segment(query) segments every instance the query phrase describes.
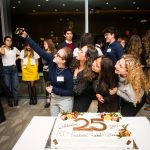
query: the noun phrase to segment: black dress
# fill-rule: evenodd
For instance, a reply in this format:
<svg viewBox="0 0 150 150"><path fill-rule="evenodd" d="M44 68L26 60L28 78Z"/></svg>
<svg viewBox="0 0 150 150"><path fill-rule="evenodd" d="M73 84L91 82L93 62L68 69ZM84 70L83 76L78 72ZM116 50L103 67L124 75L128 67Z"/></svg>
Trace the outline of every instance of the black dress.
<svg viewBox="0 0 150 150"><path fill-rule="evenodd" d="M111 89L117 87L118 81L117 76L116 79L114 78L113 82L110 83L107 79L107 81L101 81L99 84L97 81L97 84L96 93L102 95L104 99L104 103L102 103L98 101L98 112L118 112L119 108L119 96L117 94L111 95L109 93L109 89Z"/></svg>
<svg viewBox="0 0 150 150"><path fill-rule="evenodd" d="M83 78L83 71L82 71L80 72L79 72L76 79L74 79L74 88L73 86L74 94L74 102L73 111L82 112L86 112L88 109L92 101L94 91L93 90L92 81L86 80Z"/></svg>

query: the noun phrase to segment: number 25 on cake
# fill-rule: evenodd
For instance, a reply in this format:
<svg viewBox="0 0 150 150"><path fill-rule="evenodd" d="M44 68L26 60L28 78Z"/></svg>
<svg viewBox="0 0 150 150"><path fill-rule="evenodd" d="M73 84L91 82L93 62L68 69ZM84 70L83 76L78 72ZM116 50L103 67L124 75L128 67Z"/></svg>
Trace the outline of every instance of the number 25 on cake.
<svg viewBox="0 0 150 150"><path fill-rule="evenodd" d="M80 149L86 149L84 150L91 149L96 150L101 148L102 150L105 149L112 149L110 150L116 149L114 150L132 149L133 147L133 141L131 132L128 130L128 126L123 120L120 114L118 113L80 113L74 112L76 113L63 113L59 114L56 120L53 131L52 130L51 141L51 148L56 148L65 150Z"/></svg>

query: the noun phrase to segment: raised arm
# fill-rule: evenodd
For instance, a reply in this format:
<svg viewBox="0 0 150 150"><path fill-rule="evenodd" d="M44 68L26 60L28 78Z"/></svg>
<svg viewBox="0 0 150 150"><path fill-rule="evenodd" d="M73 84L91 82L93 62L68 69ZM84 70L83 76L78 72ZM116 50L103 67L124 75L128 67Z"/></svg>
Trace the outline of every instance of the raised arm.
<svg viewBox="0 0 150 150"><path fill-rule="evenodd" d="M4 50L5 46L6 45L2 45L0 48L0 54L3 55L5 54L5 48Z"/></svg>
<svg viewBox="0 0 150 150"><path fill-rule="evenodd" d="M47 62L52 63L53 58L51 54L49 54L42 50L40 46L33 40L31 39L24 29L25 28L21 28L17 30L16 33L17 34L21 36L26 39L26 41L31 47L34 51L38 53L41 57L47 61Z"/></svg>

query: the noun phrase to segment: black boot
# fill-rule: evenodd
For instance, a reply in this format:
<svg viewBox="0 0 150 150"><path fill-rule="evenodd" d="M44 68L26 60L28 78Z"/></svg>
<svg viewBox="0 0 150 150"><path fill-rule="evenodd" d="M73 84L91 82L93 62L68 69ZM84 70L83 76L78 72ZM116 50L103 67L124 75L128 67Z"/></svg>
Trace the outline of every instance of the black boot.
<svg viewBox="0 0 150 150"><path fill-rule="evenodd" d="M50 103L45 102L47 103L43 106L46 108L48 108L50 105Z"/></svg>
<svg viewBox="0 0 150 150"><path fill-rule="evenodd" d="M29 98L30 98L29 105L33 105L33 99L32 88L29 82L28 86Z"/></svg>
<svg viewBox="0 0 150 150"><path fill-rule="evenodd" d="M14 100L14 106L18 106L18 100Z"/></svg>
<svg viewBox="0 0 150 150"><path fill-rule="evenodd" d="M33 105L33 100L34 99L30 98L29 105Z"/></svg>
<svg viewBox="0 0 150 150"><path fill-rule="evenodd" d="M0 101L0 123L4 122L6 119L4 113L3 106L2 108L1 99Z"/></svg>
<svg viewBox="0 0 150 150"><path fill-rule="evenodd" d="M36 91L36 87L34 85L32 88L33 100L33 105L36 105L37 103L37 98Z"/></svg>
<svg viewBox="0 0 150 150"><path fill-rule="evenodd" d="M13 105L12 100L8 100L8 105L9 107L13 107Z"/></svg>

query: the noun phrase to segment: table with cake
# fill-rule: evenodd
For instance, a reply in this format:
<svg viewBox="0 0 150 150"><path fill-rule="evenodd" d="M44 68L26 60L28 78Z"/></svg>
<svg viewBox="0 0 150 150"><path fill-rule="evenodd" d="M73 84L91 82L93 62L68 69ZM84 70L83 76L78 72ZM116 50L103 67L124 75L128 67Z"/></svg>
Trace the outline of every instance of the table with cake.
<svg viewBox="0 0 150 150"><path fill-rule="evenodd" d="M127 149L131 149L150 150L150 122L144 117L123 117L118 113L82 113L76 112L70 113L62 112L56 117L34 117L31 121L26 129L12 150L22 150L26 149L39 150L51 150L49 149L71 150L76 149L74 150L84 149L88 150L92 149L96 150L100 149L122 150Z"/></svg>

